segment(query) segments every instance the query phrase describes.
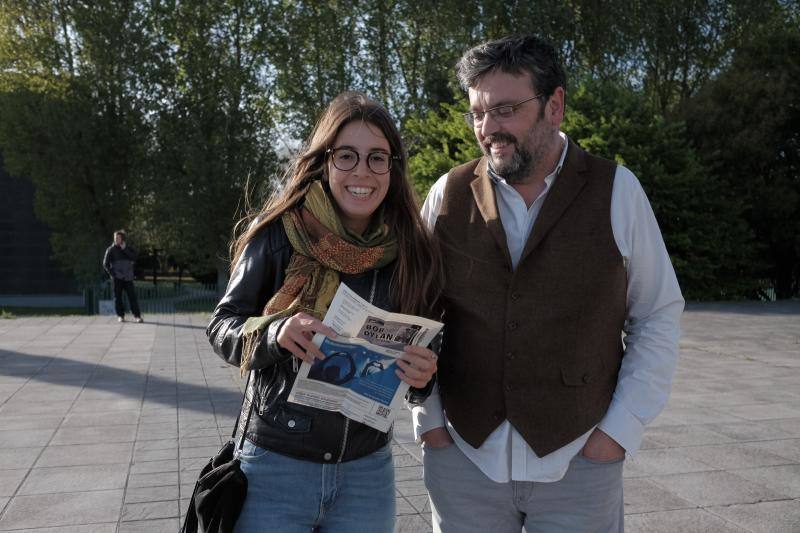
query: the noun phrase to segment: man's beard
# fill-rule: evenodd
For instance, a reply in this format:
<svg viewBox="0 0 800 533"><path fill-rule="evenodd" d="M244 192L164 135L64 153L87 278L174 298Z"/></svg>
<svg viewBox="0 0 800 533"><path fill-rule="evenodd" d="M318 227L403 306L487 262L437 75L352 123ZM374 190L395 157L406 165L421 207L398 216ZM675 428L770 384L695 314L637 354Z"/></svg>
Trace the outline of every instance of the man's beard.
<svg viewBox="0 0 800 533"><path fill-rule="evenodd" d="M493 170L509 184L515 184L523 182L531 175L535 167L536 157L533 153L521 147L518 142L516 137L507 133L499 132L488 137L481 146L484 153L491 161ZM503 161L499 162L494 159L491 154L491 143L496 141L504 142L514 147L514 151L510 161Z"/></svg>

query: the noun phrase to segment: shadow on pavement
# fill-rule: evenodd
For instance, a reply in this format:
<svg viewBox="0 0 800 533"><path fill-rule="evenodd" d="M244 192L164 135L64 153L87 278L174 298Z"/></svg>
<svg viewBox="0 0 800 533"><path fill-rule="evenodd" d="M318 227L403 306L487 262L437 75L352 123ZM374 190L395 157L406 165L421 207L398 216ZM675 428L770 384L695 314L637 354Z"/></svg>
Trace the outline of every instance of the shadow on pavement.
<svg viewBox="0 0 800 533"><path fill-rule="evenodd" d="M199 385L181 382L150 374L112 367L104 364L81 361L59 357L38 355L0 349L0 376L10 376L20 378L28 378L34 381L115 393L122 397L141 399L143 395L146 401L171 406L198 412L215 414L235 412L241 400L241 392L205 384ZM48 401L45 394L41 401Z"/></svg>
<svg viewBox="0 0 800 533"><path fill-rule="evenodd" d="M686 302L686 311L703 312L709 312L723 314L733 314L770 316L775 315L783 316L800 315L800 300L779 300L781 301L763 302L750 301L738 302Z"/></svg>
<svg viewBox="0 0 800 533"><path fill-rule="evenodd" d="M144 324L156 325L159 326L179 328L190 329L197 329L205 331L207 326L199 326L187 324L175 323L162 322L154 321L148 321L145 316Z"/></svg>

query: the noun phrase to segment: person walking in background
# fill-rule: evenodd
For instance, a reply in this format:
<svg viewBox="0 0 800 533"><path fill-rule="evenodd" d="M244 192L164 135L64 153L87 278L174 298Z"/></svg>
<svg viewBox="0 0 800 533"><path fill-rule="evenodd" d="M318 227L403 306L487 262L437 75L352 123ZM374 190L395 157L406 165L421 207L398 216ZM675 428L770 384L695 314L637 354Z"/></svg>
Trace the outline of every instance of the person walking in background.
<svg viewBox="0 0 800 533"><path fill-rule="evenodd" d="M115 311L119 322L125 322L125 311L123 299L123 290L127 295L130 309L136 322L141 324L142 320L134 285L134 263L137 257L137 253L135 249L127 244L127 236L125 230L118 230L113 233L113 243L105 251L103 262L103 268L109 276L113 284Z"/></svg>
<svg viewBox="0 0 800 533"><path fill-rule="evenodd" d="M676 363L683 298L649 201L633 173L621 165L588 154L561 132L566 93L565 75L555 48L533 35L494 40L467 51L456 66L460 83L468 93L470 109L465 114L484 156L452 169L433 186L423 208L423 217L441 242L445 265L444 336L439 362L438 388L423 405L414 409L416 435L424 442L424 480L430 494L434 531L450 533L519 533L524 526L528 533L623 532L622 468L625 455L637 453L645 426L660 412L667 400Z"/></svg>
<svg viewBox="0 0 800 533"><path fill-rule="evenodd" d="M239 459L248 481L248 491L234 531L238 533L257 533L261 531L339 533L355 532L392 533L395 519L395 490L390 435L333 412L287 402L301 360L310 363L325 357L311 341L314 333L335 336L321 321L340 282L381 309L437 318L441 283L441 257L421 220L407 176L406 153L393 120L382 106L358 92L346 92L335 98L321 116L304 148L290 168L286 185L249 224L248 229L235 241L231 279L206 331L216 353L230 363L252 373L241 412L239 431L246 437ZM398 359L398 377L411 385L408 401L423 401L436 367L436 355L428 348L408 346L402 359Z"/></svg>

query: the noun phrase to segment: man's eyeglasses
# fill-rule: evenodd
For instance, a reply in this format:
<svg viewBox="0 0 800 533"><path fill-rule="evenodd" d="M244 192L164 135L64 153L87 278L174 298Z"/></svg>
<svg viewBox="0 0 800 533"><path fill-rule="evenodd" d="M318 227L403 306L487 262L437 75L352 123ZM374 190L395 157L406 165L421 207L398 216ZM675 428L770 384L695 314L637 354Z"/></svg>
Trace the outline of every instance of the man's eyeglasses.
<svg viewBox="0 0 800 533"><path fill-rule="evenodd" d="M472 127L482 124L487 114L496 120L500 121L510 119L521 105L535 99L542 97L544 93L539 93L531 97L516 103L498 106L484 111L476 111L464 113L465 121Z"/></svg>
<svg viewBox="0 0 800 533"><path fill-rule="evenodd" d="M349 148L331 148L326 150L326 154L330 154L332 162L335 168L342 171L349 171L355 168L358 164L360 160L360 154L356 151ZM399 159L399 156L395 156L383 151L372 151L367 154L366 158L369 169L376 174L384 174L390 171L393 159Z"/></svg>

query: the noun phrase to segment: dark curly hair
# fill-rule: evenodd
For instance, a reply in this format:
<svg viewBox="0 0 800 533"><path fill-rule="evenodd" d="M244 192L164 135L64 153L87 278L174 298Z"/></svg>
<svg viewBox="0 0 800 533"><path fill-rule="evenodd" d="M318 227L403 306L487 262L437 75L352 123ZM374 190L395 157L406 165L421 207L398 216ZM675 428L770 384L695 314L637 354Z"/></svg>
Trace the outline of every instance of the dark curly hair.
<svg viewBox="0 0 800 533"><path fill-rule="evenodd" d="M533 85L533 90L537 93L541 92L548 99L558 86L566 90L566 76L557 50L550 42L533 35L518 35L507 37L477 45L466 52L456 64L457 77L462 88L466 91L475 85L481 77L488 73L498 70L506 73L518 75L526 72L530 74Z"/></svg>

